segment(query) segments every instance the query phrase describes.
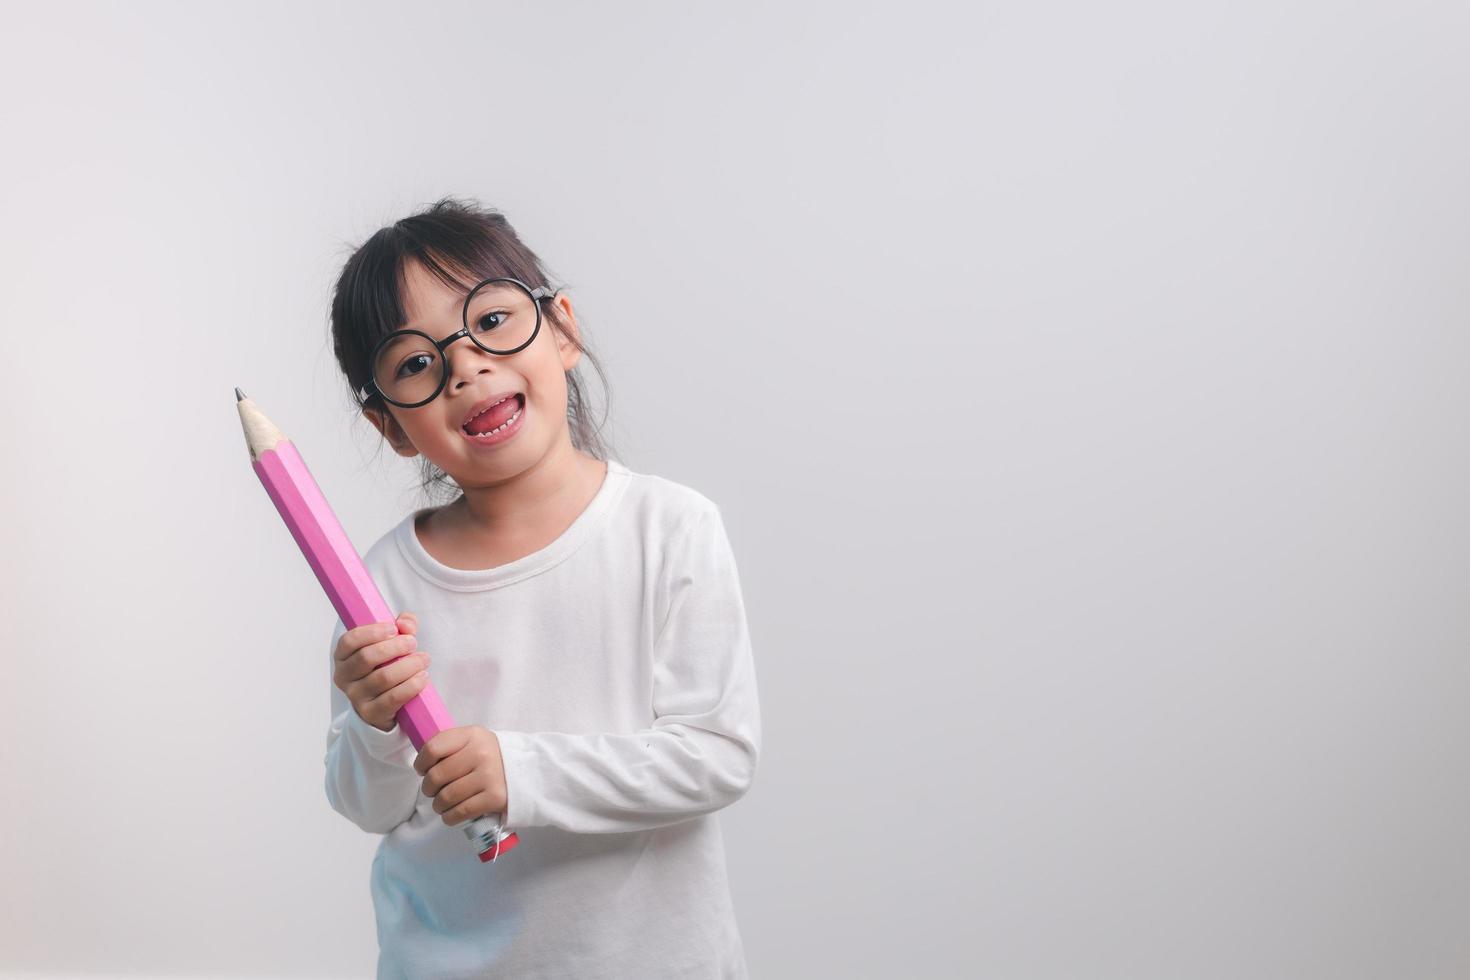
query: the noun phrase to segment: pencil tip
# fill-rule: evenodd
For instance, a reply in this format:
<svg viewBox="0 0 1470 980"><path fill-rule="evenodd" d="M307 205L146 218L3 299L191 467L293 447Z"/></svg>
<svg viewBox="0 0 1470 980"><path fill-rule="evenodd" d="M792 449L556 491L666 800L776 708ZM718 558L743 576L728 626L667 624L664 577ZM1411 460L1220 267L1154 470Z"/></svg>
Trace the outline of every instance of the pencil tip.
<svg viewBox="0 0 1470 980"><path fill-rule="evenodd" d="M237 402L245 399L246 397L243 393L239 387L235 387L235 392L237 396Z"/></svg>

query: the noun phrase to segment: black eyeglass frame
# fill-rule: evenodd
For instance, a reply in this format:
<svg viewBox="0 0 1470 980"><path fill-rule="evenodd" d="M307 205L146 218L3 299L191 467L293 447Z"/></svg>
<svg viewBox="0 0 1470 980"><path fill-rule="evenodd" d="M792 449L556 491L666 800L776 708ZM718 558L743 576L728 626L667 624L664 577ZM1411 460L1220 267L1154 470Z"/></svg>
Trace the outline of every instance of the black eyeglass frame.
<svg viewBox="0 0 1470 980"><path fill-rule="evenodd" d="M387 403L403 408L416 408L429 404L442 393L450 373L445 349L461 337L467 337L478 347L485 352L502 356L510 356L526 348L537 338L542 320L540 300L556 296L558 290L543 286L531 287L514 277L490 277L479 282L467 293L461 312L462 327L438 342L422 331L414 329L397 330L387 335L376 344L368 360L368 383L358 390L357 395L364 406L374 392ZM536 315L536 324L529 338L512 350L498 351L487 347L475 338L468 325L467 318L470 301L482 288L495 282L507 282L519 287L531 297ZM440 382L432 394L420 402L409 404L399 402L386 395L377 385L374 368L378 355L386 344L403 334L415 334L422 337L436 348L441 368Z"/></svg>

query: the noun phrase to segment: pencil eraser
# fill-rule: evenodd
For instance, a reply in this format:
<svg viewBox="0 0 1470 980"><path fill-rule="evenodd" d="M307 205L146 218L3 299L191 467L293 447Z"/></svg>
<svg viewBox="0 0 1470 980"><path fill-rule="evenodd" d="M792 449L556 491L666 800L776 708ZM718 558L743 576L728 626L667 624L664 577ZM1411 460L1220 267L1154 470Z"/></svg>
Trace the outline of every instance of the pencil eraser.
<svg viewBox="0 0 1470 980"><path fill-rule="evenodd" d="M498 851L494 845L478 854L480 860L487 863L513 849L519 842L518 836L513 832L499 842Z"/></svg>

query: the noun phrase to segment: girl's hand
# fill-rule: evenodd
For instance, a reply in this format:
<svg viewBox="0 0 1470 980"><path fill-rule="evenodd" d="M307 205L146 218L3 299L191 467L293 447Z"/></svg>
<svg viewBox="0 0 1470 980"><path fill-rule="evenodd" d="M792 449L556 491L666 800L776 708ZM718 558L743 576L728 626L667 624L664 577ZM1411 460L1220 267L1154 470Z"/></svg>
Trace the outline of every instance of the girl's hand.
<svg viewBox="0 0 1470 980"><path fill-rule="evenodd" d="M417 618L410 612L403 612L394 623L367 624L345 631L337 643L334 653L334 685L344 692L356 712L364 721L384 731L393 731L398 710L421 691L428 682L427 668L430 658L426 652L416 651Z"/></svg>
<svg viewBox="0 0 1470 980"><path fill-rule="evenodd" d="M440 731L424 743L414 764L415 770L425 777L422 784L423 794L434 798L433 809L442 815L444 824L451 826L489 814L504 814L507 804L507 789L499 743L494 733L481 726L469 725Z"/></svg>

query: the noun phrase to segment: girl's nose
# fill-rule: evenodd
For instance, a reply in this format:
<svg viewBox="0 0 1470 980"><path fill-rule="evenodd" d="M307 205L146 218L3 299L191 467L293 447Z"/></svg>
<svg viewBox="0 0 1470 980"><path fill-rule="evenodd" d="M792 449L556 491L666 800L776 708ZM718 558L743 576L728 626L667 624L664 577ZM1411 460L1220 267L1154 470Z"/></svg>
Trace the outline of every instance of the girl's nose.
<svg viewBox="0 0 1470 980"><path fill-rule="evenodd" d="M476 376L488 366L494 356L478 347L468 336L458 338L444 349L443 355L446 359L448 377L446 388L453 389L463 380L468 380Z"/></svg>

